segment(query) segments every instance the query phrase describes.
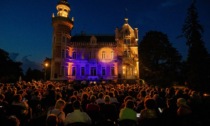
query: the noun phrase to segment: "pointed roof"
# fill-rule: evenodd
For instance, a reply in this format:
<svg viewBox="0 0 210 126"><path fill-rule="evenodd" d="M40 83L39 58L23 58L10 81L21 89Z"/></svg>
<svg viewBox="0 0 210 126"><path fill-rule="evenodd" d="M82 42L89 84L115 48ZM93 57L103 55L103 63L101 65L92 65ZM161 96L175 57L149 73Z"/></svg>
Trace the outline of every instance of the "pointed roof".
<svg viewBox="0 0 210 126"><path fill-rule="evenodd" d="M128 23L128 18L125 18L124 21L125 21L121 29L121 32L123 32L127 34L132 34L134 30L133 29Z"/></svg>

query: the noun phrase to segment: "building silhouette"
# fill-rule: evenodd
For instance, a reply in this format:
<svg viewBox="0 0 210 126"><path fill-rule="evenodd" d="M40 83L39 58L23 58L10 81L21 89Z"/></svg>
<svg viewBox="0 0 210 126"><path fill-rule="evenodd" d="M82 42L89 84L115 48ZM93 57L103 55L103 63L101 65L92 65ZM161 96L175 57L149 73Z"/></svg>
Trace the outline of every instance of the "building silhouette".
<svg viewBox="0 0 210 126"><path fill-rule="evenodd" d="M52 19L53 33L51 71L51 80L66 80L70 81L79 80L87 80L91 81L106 80L111 80L115 81L120 80L134 80L139 79L139 72L138 49L138 29L136 28L133 29L128 23L128 19L125 17L124 23L121 28L115 28L115 35L86 35L84 34L72 36L71 33L74 23L74 18L69 19L70 6L67 0L60 0L57 4L56 8L57 10L57 15L52 14Z"/></svg>

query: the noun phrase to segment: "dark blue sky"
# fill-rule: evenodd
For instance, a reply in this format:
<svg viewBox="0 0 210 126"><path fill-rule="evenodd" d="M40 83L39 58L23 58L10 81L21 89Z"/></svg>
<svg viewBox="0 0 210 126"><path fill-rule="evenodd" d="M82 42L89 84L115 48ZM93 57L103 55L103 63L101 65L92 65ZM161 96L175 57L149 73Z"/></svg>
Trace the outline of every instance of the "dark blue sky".
<svg viewBox="0 0 210 126"><path fill-rule="evenodd" d="M192 0L68 0L71 7L70 17L74 17L75 22L72 34L73 35L81 33L82 31L88 34L114 34L115 27L120 27L123 25L125 16L129 17L129 24L133 27L137 27L139 30L140 41L145 34L145 33L151 30L156 30L167 34L170 41L183 57L186 57L187 52L187 48L185 44L185 39L181 38L177 39L176 37L180 35L182 31L182 26L187 14L187 10ZM52 37L52 33L51 18L52 14L57 12L55 8L58 0L1 0L0 7L0 47L6 51L13 54L10 56L15 60L23 62L26 67L32 65L36 68L46 57L51 57ZM210 53L210 50L210 0L197 0L196 6L200 22L204 29L203 39L206 47Z"/></svg>

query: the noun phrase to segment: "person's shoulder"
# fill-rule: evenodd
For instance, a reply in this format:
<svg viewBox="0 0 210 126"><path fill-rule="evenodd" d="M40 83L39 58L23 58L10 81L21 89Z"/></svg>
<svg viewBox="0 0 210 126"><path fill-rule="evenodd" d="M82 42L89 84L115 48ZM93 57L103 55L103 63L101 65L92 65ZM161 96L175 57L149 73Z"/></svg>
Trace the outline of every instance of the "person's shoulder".
<svg viewBox="0 0 210 126"><path fill-rule="evenodd" d="M83 115L88 116L90 116L85 112L81 112Z"/></svg>
<svg viewBox="0 0 210 126"><path fill-rule="evenodd" d="M65 116L68 117L73 115L73 112L69 113Z"/></svg>

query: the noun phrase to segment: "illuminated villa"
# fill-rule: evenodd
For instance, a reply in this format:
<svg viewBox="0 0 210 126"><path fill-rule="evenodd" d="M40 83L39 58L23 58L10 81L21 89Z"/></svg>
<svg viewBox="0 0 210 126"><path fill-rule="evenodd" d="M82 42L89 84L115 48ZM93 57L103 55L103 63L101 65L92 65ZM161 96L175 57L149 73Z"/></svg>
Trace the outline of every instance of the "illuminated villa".
<svg viewBox="0 0 210 126"><path fill-rule="evenodd" d="M126 18L121 28L115 28L115 35L110 36L104 35L99 36L95 35L88 36L83 34L75 36L71 36L71 31L73 27L74 22L74 18L69 19L70 6L67 0L60 0L57 4L56 8L57 10L57 15L52 14L53 37L51 69L51 80L66 80L71 81L78 80L82 81L83 80L95 81L100 80L111 80L115 81L120 80L134 80L139 79L139 72L138 49L138 29L136 28L133 29L128 23L128 19Z"/></svg>

